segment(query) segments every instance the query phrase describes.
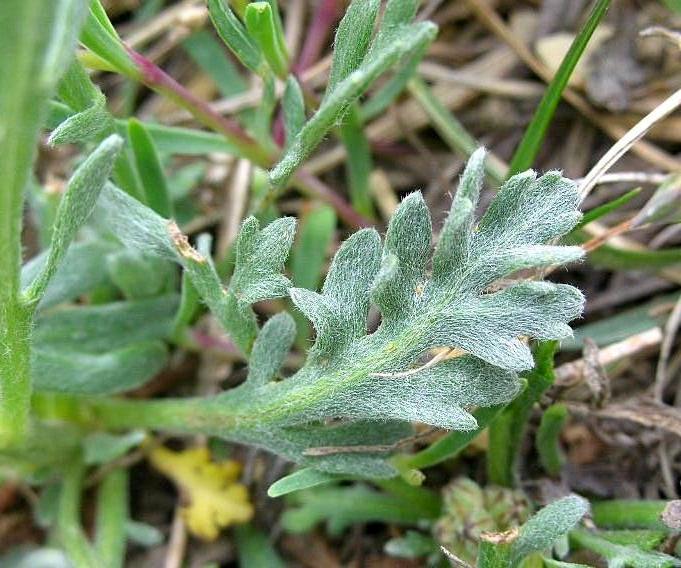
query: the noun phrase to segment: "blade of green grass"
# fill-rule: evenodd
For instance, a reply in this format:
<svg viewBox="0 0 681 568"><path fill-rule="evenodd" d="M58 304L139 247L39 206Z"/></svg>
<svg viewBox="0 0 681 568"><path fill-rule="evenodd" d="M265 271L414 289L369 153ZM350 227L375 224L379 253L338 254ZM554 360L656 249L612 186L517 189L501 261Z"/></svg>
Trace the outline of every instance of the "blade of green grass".
<svg viewBox="0 0 681 568"><path fill-rule="evenodd" d="M589 41L594 31L603 18L610 4L610 0L597 0L585 23L575 38L554 77L547 89L514 155L510 165L509 177L532 167L535 158L538 153L563 92Z"/></svg>
<svg viewBox="0 0 681 568"><path fill-rule="evenodd" d="M374 216L374 210L371 196L369 180L373 165L370 146L364 131L364 125L357 105L355 103L345 115L344 121L340 128L340 134L341 140L347 152L346 168L352 206L361 214L370 218Z"/></svg>
<svg viewBox="0 0 681 568"><path fill-rule="evenodd" d="M132 117L128 123L128 135L134 155L137 168L144 190L148 205L160 215L166 218L173 218L173 205L169 193L166 180L160 160L152 139L143 124Z"/></svg>
<svg viewBox="0 0 681 568"><path fill-rule="evenodd" d="M638 195L640 194L642 188L636 188L600 206L596 207L585 213L583 217L575 229L575 231L594 221L618 209L629 202Z"/></svg>

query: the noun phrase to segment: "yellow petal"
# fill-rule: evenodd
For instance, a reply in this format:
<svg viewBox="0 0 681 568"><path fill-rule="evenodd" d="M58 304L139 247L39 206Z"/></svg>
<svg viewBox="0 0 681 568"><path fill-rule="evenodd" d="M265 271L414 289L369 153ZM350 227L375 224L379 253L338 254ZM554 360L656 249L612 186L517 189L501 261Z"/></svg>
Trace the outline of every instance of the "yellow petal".
<svg viewBox="0 0 681 568"><path fill-rule="evenodd" d="M243 485L236 482L240 473L240 464L232 460L213 462L209 450L204 447L191 448L180 452L174 452L160 445L149 452L149 459L153 466L172 480L182 492L188 503L182 507L182 515L189 531L196 536L206 540L214 540L218 536L220 529L235 524L247 523L253 517L253 507L249 499L247 488Z"/></svg>

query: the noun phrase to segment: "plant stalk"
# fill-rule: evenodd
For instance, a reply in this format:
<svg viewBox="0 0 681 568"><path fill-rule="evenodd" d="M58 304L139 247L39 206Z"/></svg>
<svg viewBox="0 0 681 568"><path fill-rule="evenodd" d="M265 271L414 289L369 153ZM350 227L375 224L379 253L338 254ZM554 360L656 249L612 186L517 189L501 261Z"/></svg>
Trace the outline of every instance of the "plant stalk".
<svg viewBox="0 0 681 568"><path fill-rule="evenodd" d="M30 336L32 311L22 300L20 287L22 222L24 197L35 152L36 142L44 114L44 105L52 89L60 62L57 53L66 39L59 36L59 11L67 11L71 7L65 2L43 2L39 0L4 0L0 12L0 50L3 55L2 72L0 76L0 120L2 124L0 138L0 441L0 447L14 444L23 438L27 428L31 389L30 366Z"/></svg>
<svg viewBox="0 0 681 568"><path fill-rule="evenodd" d="M512 560L513 544L518 539L519 534L517 529L512 529L506 532L500 533L486 532L481 534L478 553L477 568L507 568L513 565Z"/></svg>

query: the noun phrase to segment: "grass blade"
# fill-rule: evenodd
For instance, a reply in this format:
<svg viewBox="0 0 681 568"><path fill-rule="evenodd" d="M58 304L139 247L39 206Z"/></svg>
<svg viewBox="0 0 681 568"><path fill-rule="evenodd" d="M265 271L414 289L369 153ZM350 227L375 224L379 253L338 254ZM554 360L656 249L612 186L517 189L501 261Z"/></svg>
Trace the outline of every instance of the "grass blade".
<svg viewBox="0 0 681 568"><path fill-rule="evenodd" d="M510 166L509 177L527 169L531 167L544 139L545 134L551 121L562 94L594 31L604 16L610 4L610 0L597 0L586 22L577 35L545 93L518 147L515 152Z"/></svg>
<svg viewBox="0 0 681 568"><path fill-rule="evenodd" d="M361 214L370 218L374 216L374 209L372 203L369 180L373 165L370 146L369 142L364 131L364 127L358 107L354 104L345 117L345 121L340 128L340 136L348 155L346 166L352 206Z"/></svg>
<svg viewBox="0 0 681 568"><path fill-rule="evenodd" d="M132 117L128 123L128 133L138 172L140 176L148 205L161 216L168 218L173 217L173 206L160 160L152 139L143 124Z"/></svg>

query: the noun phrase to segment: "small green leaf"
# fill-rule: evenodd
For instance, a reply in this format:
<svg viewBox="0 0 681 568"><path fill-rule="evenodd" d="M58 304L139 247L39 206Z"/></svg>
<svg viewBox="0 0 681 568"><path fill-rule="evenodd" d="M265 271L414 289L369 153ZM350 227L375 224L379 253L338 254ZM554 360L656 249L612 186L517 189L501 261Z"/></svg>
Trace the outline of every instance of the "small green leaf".
<svg viewBox="0 0 681 568"><path fill-rule="evenodd" d="M338 82L327 90L327 94L318 110L302 129L281 160L270 173L271 182L276 187L281 187L309 154L319 143L328 131L343 115L349 106L359 98L379 76L401 60L422 49L434 39L438 28L428 22L423 22L404 27L390 44L377 51L364 61L361 66L346 76L342 75L355 63L340 60L337 66ZM356 55L356 51L351 52Z"/></svg>
<svg viewBox="0 0 681 568"><path fill-rule="evenodd" d="M298 82L294 76L290 75L287 79L282 104L287 147L298 134L304 125L306 119L305 112L305 105L302 91Z"/></svg>
<svg viewBox="0 0 681 568"><path fill-rule="evenodd" d="M356 523L377 522L405 525L413 525L427 519L435 519L439 512L395 495L387 495L359 485L347 488L321 488L299 493L294 496L299 506L287 509L282 516L282 525L287 532L298 533L308 532L321 522L326 521L327 529L331 535L339 535L346 529Z"/></svg>
<svg viewBox="0 0 681 568"><path fill-rule="evenodd" d="M522 559L534 552L539 552L550 548L554 542L574 528L589 510L589 502L575 494L549 504L534 515L521 527L519 537L512 546L513 566L517 565Z"/></svg>
<svg viewBox="0 0 681 568"><path fill-rule="evenodd" d="M568 410L566 406L562 404L553 404L543 413L536 437L536 445L542 467L550 476L559 477L565 459L560 446L560 435L563 427L568 417Z"/></svg>
<svg viewBox="0 0 681 568"><path fill-rule="evenodd" d="M602 537L597 533L577 528L570 533L570 543L577 548L586 548L605 558L610 566L618 568L672 568L681 566L681 560L672 556L659 552L650 552L641 550L635 546L615 544Z"/></svg>
<svg viewBox="0 0 681 568"><path fill-rule="evenodd" d="M113 120L106 107L106 98L100 93L95 103L85 110L72 115L59 125L50 135L48 139L48 143L54 146L67 143L86 142L94 140L104 133L113 129Z"/></svg>
<svg viewBox="0 0 681 568"><path fill-rule="evenodd" d="M142 183L148 205L161 216L168 218L173 217L173 205L168 189L166 180L161 163L152 139L143 124L134 118L128 120L128 135L134 155L136 164Z"/></svg>
<svg viewBox="0 0 681 568"><path fill-rule="evenodd" d="M256 43L246 30L244 26L225 3L224 0L208 0L208 7L210 18L219 36L239 60L250 70L260 75L264 75L264 60L261 51Z"/></svg>
<svg viewBox="0 0 681 568"><path fill-rule="evenodd" d="M121 457L127 453L132 449L139 446L144 440L146 436L144 432L140 430L135 430L121 435L116 435L104 432L95 432L86 436L83 442L83 447L84 453L83 457L85 464L92 465L104 464Z"/></svg>
<svg viewBox="0 0 681 568"><path fill-rule="evenodd" d="M39 390L77 394L114 394L139 387L150 379L163 368L167 360L167 349L162 342L146 342L98 354L46 349L35 346L32 355L32 371L35 387Z"/></svg>
<svg viewBox="0 0 681 568"><path fill-rule="evenodd" d="M164 534L157 528L152 525L138 521L129 520L126 524L126 533L130 541L146 548L162 544L164 540Z"/></svg>
<svg viewBox="0 0 681 568"><path fill-rule="evenodd" d="M253 387L263 386L274 379L290 350L295 336L295 324L292 317L288 313L284 312L271 317L261 329L255 341L249 360L249 371L246 384Z"/></svg>
<svg viewBox="0 0 681 568"><path fill-rule="evenodd" d="M250 2L245 9L245 22L247 30L257 43L266 60L276 75L282 79L288 77L289 59L284 37L276 25L272 7L267 1Z"/></svg>
<svg viewBox="0 0 681 568"><path fill-rule="evenodd" d="M264 534L250 525L240 525L235 528L235 539L238 552L239 564L240 568L285 568L286 564L278 555L267 535Z"/></svg>
<svg viewBox="0 0 681 568"><path fill-rule="evenodd" d="M318 486L328 484L343 478L336 475L310 468L302 468L278 480L270 486L267 493L269 497L274 498Z"/></svg>
<svg viewBox="0 0 681 568"><path fill-rule="evenodd" d="M374 26L380 5L380 0L353 0L340 23L335 37L332 63L325 97L329 96L335 89L337 85L345 79L362 64L369 47L373 33Z"/></svg>
<svg viewBox="0 0 681 568"><path fill-rule="evenodd" d="M374 217L369 181L371 172L373 168L373 164L369 142L364 132L364 127L358 107L354 104L347 113L340 128L340 136L347 153L346 166L350 192L351 202L355 210L368 217Z"/></svg>
<svg viewBox="0 0 681 568"><path fill-rule="evenodd" d="M54 226L51 247L42 270L24 293L28 301L35 304L41 299L49 282L63 259L70 244L78 230L91 214L102 187L111 173L115 158L122 146L122 139L116 135L112 135L102 142L74 173L69 182L67 190L59 206Z"/></svg>
<svg viewBox="0 0 681 568"><path fill-rule="evenodd" d="M105 12L100 0L90 0L90 10L80 36L80 42L103 61L109 65L111 69L133 78L139 78L139 72L137 67L124 46Z"/></svg>

